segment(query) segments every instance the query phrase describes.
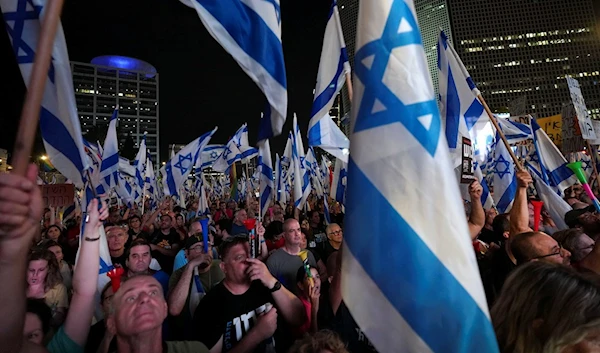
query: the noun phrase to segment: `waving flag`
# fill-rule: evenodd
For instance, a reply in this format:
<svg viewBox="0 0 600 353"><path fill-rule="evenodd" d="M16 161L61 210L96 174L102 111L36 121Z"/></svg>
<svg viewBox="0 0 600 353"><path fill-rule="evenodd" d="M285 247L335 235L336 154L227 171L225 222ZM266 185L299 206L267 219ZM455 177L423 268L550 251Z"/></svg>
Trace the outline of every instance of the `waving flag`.
<svg viewBox="0 0 600 353"><path fill-rule="evenodd" d="M219 172L224 172L232 166L236 161L240 161L242 158L242 153L234 142L230 140L224 149L222 153L217 159L214 163L212 167L213 170Z"/></svg>
<svg viewBox="0 0 600 353"><path fill-rule="evenodd" d="M260 182L259 187L259 196L261 219L263 219L270 204L270 202L273 197L274 182L273 179L273 169L269 139L259 142L258 168L260 172L259 177Z"/></svg>
<svg viewBox="0 0 600 353"><path fill-rule="evenodd" d="M249 146L248 139L248 133L247 124L245 123L240 127L231 140L235 143L241 154L241 163L249 163L250 159L258 155L258 151L256 148Z"/></svg>
<svg viewBox="0 0 600 353"><path fill-rule="evenodd" d="M555 224L558 230L563 230L569 228L565 222L564 219L565 214L573 208L555 192L552 187L548 186L539 176L534 173L532 173L535 183L535 187L539 197L544 203L544 207L548 212Z"/></svg>
<svg viewBox="0 0 600 353"><path fill-rule="evenodd" d="M505 213L510 211L515 195L517 187L517 183L514 164L506 147L497 133L496 139L497 143L495 144L494 159L492 168L493 172L494 200L499 213Z"/></svg>
<svg viewBox="0 0 600 353"><path fill-rule="evenodd" d="M138 196L142 198L145 182L145 173L147 157L146 138L147 133L144 133L142 140L140 144L138 152L135 158L134 164L135 170L135 176L137 184L137 188L139 191ZM137 196L135 201L139 201Z"/></svg>
<svg viewBox="0 0 600 353"><path fill-rule="evenodd" d="M288 168L290 167L292 158L293 140L293 134L291 130L288 135L288 137L284 151L283 155L281 157L281 162L283 167Z"/></svg>
<svg viewBox="0 0 600 353"><path fill-rule="evenodd" d="M315 122L312 119L309 124L308 137L309 146L314 147L319 147L336 157L341 159L347 163L348 162L349 142L348 138L345 135L335 123L329 115L327 115Z"/></svg>
<svg viewBox="0 0 600 353"><path fill-rule="evenodd" d="M530 125L524 124L501 118L497 118L497 122L504 133L507 140L510 144L513 144L530 139L533 139L533 135L532 130Z"/></svg>
<svg viewBox="0 0 600 353"><path fill-rule="evenodd" d="M41 134L46 152L51 163L58 171L80 188L84 186L84 173L89 167L83 145L81 129L77 112L69 58L62 27L59 22L52 53L52 58L41 104L40 119ZM46 3L44 0L1 0L0 5L6 25L6 29L10 38L15 56L25 84L29 85L32 72L36 49L41 29L40 16Z"/></svg>
<svg viewBox="0 0 600 353"><path fill-rule="evenodd" d="M104 194L116 186L118 182L119 165L118 142L116 128L118 112L118 106L114 111L110 121L102 153L102 161L100 171L100 185L96 188L104 190L98 190L98 194Z"/></svg>
<svg viewBox="0 0 600 353"><path fill-rule="evenodd" d="M286 183L284 177L284 172L279 154L276 154L275 177L275 184L276 190L275 197L275 201L279 203L283 207L285 208L287 201L287 197L285 185Z"/></svg>
<svg viewBox="0 0 600 353"><path fill-rule="evenodd" d="M311 182L313 189L318 197L323 197L324 193L323 186L321 180L321 173L319 169L319 165L313 148L309 147L305 161L305 166L309 174Z"/></svg>
<svg viewBox="0 0 600 353"><path fill-rule="evenodd" d="M225 147L224 145L207 145L202 152L202 159L201 170L212 166L219 157L224 151Z"/></svg>
<svg viewBox="0 0 600 353"><path fill-rule="evenodd" d="M346 200L347 171L347 164L340 159L336 158L336 161L334 166L333 177L331 185L331 196L333 199L341 204L343 209L345 208Z"/></svg>
<svg viewBox="0 0 600 353"><path fill-rule="evenodd" d="M293 172L293 188L294 192L293 196L295 208L303 209L311 190L310 185L310 181L308 172L305 166L305 157L303 145L299 127L297 123L297 118L294 114L293 127L292 154L292 161L293 167L289 167Z"/></svg>
<svg viewBox="0 0 600 353"><path fill-rule="evenodd" d="M120 199L130 208L132 207L136 197L135 196L133 187L129 184L125 178L119 172L118 177L119 179L118 184L115 190Z"/></svg>
<svg viewBox="0 0 600 353"><path fill-rule="evenodd" d="M149 194L150 196L151 194L152 199L155 199L156 193L157 192L156 181L154 170L151 160L148 156L147 158L145 176L145 186Z"/></svg>
<svg viewBox="0 0 600 353"><path fill-rule="evenodd" d="M269 119L262 119L259 134L259 141L280 134L286 119L287 111L287 87L285 69L281 39L281 13L279 0L222 0L218 1L206 0L181 0L185 5L195 8L202 22L212 36L237 61L240 66L259 87L265 95L270 107Z"/></svg>
<svg viewBox="0 0 600 353"><path fill-rule="evenodd" d="M189 174L193 168L198 168L201 164L201 153L210 140L217 129L217 127L211 131L194 140L183 148L161 168L162 178L164 185L164 191L165 195L173 195L182 196L177 192L182 186L187 187L187 183L185 183Z"/></svg>
<svg viewBox="0 0 600 353"><path fill-rule="evenodd" d="M567 166L567 161L543 129L541 129L536 120L531 117L531 124L534 137L534 143L538 156L543 180L550 186L556 189L559 195L563 195L565 189L574 184L577 183L577 179L573 172Z"/></svg>
<svg viewBox="0 0 600 353"><path fill-rule="evenodd" d="M392 0L388 1L360 1L355 60L355 95L353 101L347 199L342 281L344 301L361 329L379 352L498 352L496 340L490 318L446 141L443 133L412 0ZM368 238L364 234L376 234Z"/></svg>

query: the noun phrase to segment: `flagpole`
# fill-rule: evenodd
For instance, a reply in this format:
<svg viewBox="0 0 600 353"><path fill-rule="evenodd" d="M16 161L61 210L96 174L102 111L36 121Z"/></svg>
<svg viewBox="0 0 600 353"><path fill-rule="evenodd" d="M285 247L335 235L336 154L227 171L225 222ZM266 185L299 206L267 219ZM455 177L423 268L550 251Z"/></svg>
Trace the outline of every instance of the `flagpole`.
<svg viewBox="0 0 600 353"><path fill-rule="evenodd" d="M44 94L53 48L53 44L59 24L61 11L63 6L63 0L49 0L44 10L45 14L41 24L40 37L36 49L34 62L26 96L22 111L18 130L13 151L13 157L12 161L13 173L24 176L26 172L38 124L42 99Z"/></svg>
<svg viewBox="0 0 600 353"><path fill-rule="evenodd" d="M501 138L509 153L518 171L522 171L523 169L512 149L503 132L499 126L494 116L486 102L480 92L477 97L487 113L490 120Z"/></svg>
<svg viewBox="0 0 600 353"><path fill-rule="evenodd" d="M346 79L346 84L348 92L348 96L350 103L352 103L353 95L353 88L351 79L351 75L348 71L345 75Z"/></svg>

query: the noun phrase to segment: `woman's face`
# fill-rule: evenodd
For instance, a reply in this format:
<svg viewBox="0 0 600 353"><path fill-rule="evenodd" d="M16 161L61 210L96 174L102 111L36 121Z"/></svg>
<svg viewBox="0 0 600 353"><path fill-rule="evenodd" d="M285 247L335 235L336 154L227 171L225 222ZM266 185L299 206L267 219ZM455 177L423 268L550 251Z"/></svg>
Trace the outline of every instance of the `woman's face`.
<svg viewBox="0 0 600 353"><path fill-rule="evenodd" d="M25 324L23 330L23 335L28 341L37 345L42 345L43 337L44 339L43 327L42 323L39 317L35 314L28 312L25 318Z"/></svg>
<svg viewBox="0 0 600 353"><path fill-rule="evenodd" d="M306 230L310 229L310 225L308 220L306 219L304 219L301 224L301 228Z"/></svg>
<svg viewBox="0 0 600 353"><path fill-rule="evenodd" d="M30 286L33 285L41 285L45 284L45 282L48 272L48 261L41 259L39 260L34 260L29 262L28 273L27 278L27 282Z"/></svg>
<svg viewBox="0 0 600 353"><path fill-rule="evenodd" d="M178 227L183 227L184 225L184 221L183 216L179 215L176 218L176 223Z"/></svg>
<svg viewBox="0 0 600 353"><path fill-rule="evenodd" d="M47 249L54 253L58 263L60 264L64 257L62 250L63 249L59 246L52 246Z"/></svg>
<svg viewBox="0 0 600 353"><path fill-rule="evenodd" d="M58 241L58 239L60 235L60 230L56 227L51 227L47 232L47 238L56 241Z"/></svg>

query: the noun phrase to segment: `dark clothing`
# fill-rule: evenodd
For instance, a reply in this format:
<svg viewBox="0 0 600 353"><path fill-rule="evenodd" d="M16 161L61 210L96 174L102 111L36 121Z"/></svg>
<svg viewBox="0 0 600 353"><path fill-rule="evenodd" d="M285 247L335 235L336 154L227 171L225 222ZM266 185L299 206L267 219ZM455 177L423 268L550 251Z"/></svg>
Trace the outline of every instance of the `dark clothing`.
<svg viewBox="0 0 600 353"><path fill-rule="evenodd" d="M228 352L237 345L254 326L256 316L263 311L268 303L272 305L274 301L270 292L260 281L253 281L246 293L239 295L233 295L226 287L222 281L218 284L202 299L195 312L193 321L194 333L193 340L198 340L206 345L210 349L223 337L222 353ZM259 344L253 352L262 353L266 351L269 339Z"/></svg>
<svg viewBox="0 0 600 353"><path fill-rule="evenodd" d="M320 246L319 248L320 256L322 260L325 265L327 264L327 261L330 255L339 250L337 249L336 249L330 244L329 240L327 240L319 244Z"/></svg>
<svg viewBox="0 0 600 353"><path fill-rule="evenodd" d="M241 234L247 234L249 233L245 226L243 225L240 226L234 223L232 224L232 228L231 235L233 236Z"/></svg>
<svg viewBox="0 0 600 353"><path fill-rule="evenodd" d="M488 244L490 244L493 242L499 245L503 244L505 240L505 238L501 236L499 236L492 230L485 228L483 228L477 239L478 239Z"/></svg>
<svg viewBox="0 0 600 353"><path fill-rule="evenodd" d="M126 269L126 262L127 258L126 255L126 251L124 251L122 255L118 257L112 257L111 255L111 259L113 266L117 265L117 264L121 266L122 268Z"/></svg>
<svg viewBox="0 0 600 353"><path fill-rule="evenodd" d="M343 301L342 301L335 316L334 331L338 333L343 342L347 344L347 348L350 353L360 353L377 352L376 350L364 333L360 329Z"/></svg>
<svg viewBox="0 0 600 353"><path fill-rule="evenodd" d="M517 266L512 262L507 253L504 246L490 255L489 257L479 260L479 267L489 308L495 302L506 279Z"/></svg>
<svg viewBox="0 0 600 353"><path fill-rule="evenodd" d="M87 342L85 346L85 353L96 353L98 348L101 343L106 331L105 321L102 320L91 326L88 336ZM109 346L109 351L116 351L117 347L116 342L116 337L114 337L111 342Z"/></svg>
<svg viewBox="0 0 600 353"><path fill-rule="evenodd" d="M156 230L151 236L150 243L161 247L165 249L171 249L174 245L178 245L180 243L180 239L179 235L174 228L171 228L169 233L165 235L160 229ZM173 272L174 256L168 256L163 254L156 250L152 252L152 257L156 259L159 263L163 271L170 275Z"/></svg>
<svg viewBox="0 0 600 353"><path fill-rule="evenodd" d="M344 218L344 213L340 213L338 214L330 214L331 223L333 223L337 224L341 227L343 228Z"/></svg>

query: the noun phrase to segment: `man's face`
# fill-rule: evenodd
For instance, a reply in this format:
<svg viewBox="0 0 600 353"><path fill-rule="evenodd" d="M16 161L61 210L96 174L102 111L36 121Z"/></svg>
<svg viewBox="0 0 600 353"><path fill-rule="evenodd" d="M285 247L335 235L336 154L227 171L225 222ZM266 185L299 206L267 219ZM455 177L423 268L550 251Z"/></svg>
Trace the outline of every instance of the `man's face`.
<svg viewBox="0 0 600 353"><path fill-rule="evenodd" d="M52 246L47 249L50 251L54 254L56 258L58 263L60 264L64 257L62 250L63 249L59 246Z"/></svg>
<svg viewBox="0 0 600 353"><path fill-rule="evenodd" d="M195 259L200 257L204 257L206 259L202 262L204 262L210 265L212 261L212 248L209 244L208 251L208 253L204 253L204 246L203 242L198 242L190 247L190 248L186 250L186 256L189 262Z"/></svg>
<svg viewBox="0 0 600 353"><path fill-rule="evenodd" d="M161 230L169 230L171 227L172 221L171 217L167 215L163 215L162 217L161 215L160 224Z"/></svg>
<svg viewBox="0 0 600 353"><path fill-rule="evenodd" d="M110 251L118 251L123 249L128 237L128 233L123 228L119 227L112 227L107 234L108 246Z"/></svg>
<svg viewBox="0 0 600 353"><path fill-rule="evenodd" d="M581 234L577 239L575 245L575 249L573 249L572 258L573 261L580 261L591 253L595 245L595 241L586 234Z"/></svg>
<svg viewBox="0 0 600 353"><path fill-rule="evenodd" d="M118 223L121 219L121 218L120 214L118 210L114 210L116 211L111 211L109 217L108 221L112 223Z"/></svg>
<svg viewBox="0 0 600 353"><path fill-rule="evenodd" d="M115 327L118 336L127 337L139 334L153 330L160 329L167 314L167 304L164 298L161 286L157 280L150 276L138 276L130 279L123 283L113 298L114 314L107 319L111 321L107 327Z"/></svg>
<svg viewBox="0 0 600 353"><path fill-rule="evenodd" d="M28 285L37 285L44 284L48 273L48 261L42 259L38 260L34 260L29 262L27 278Z"/></svg>
<svg viewBox="0 0 600 353"><path fill-rule="evenodd" d="M302 233L301 240L300 248L302 249L306 249L307 247L307 241L306 237L304 233Z"/></svg>
<svg viewBox="0 0 600 353"><path fill-rule="evenodd" d="M294 246L299 246L301 243L302 234L301 232L299 223L295 219L285 225L284 236L286 244Z"/></svg>
<svg viewBox="0 0 600 353"><path fill-rule="evenodd" d="M210 212L214 214L217 208L216 203L212 203L210 207Z"/></svg>
<svg viewBox="0 0 600 353"><path fill-rule="evenodd" d="M593 212L586 212L577 218L579 222L583 227L585 229L595 229L600 227L600 214Z"/></svg>
<svg viewBox="0 0 600 353"><path fill-rule="evenodd" d="M318 212L313 212L310 220L312 224L318 224L320 221L320 216Z"/></svg>
<svg viewBox="0 0 600 353"><path fill-rule="evenodd" d="M112 287L113 286L109 286L107 290L104 293L102 299L102 309L106 317L110 313L110 309L112 301L114 297L114 293Z"/></svg>
<svg viewBox="0 0 600 353"><path fill-rule="evenodd" d="M147 245L140 245L131 247L129 256L127 260L127 264L128 268L132 273L136 274L143 273L147 273L150 263L152 259L151 254L151 248Z"/></svg>
<svg viewBox="0 0 600 353"><path fill-rule="evenodd" d="M245 261L249 258L249 243L241 243L233 246L227 253L223 260L221 267L228 281L235 283L244 283L249 281L248 276L246 273L249 264Z"/></svg>
<svg viewBox="0 0 600 353"><path fill-rule="evenodd" d="M333 242L338 243L342 243L343 233L339 225L331 225L329 230L327 234L328 239Z"/></svg>
<svg viewBox="0 0 600 353"><path fill-rule="evenodd" d="M232 201L227 204L227 205L229 209L234 210L236 207L236 203L233 201Z"/></svg>
<svg viewBox="0 0 600 353"><path fill-rule="evenodd" d="M561 247L553 238L546 234L542 233L538 233L530 239L531 245L535 251L536 256L544 256L546 257L538 259L542 261L567 265L570 265L571 253L567 250ZM550 254L554 254L550 256L545 256Z"/></svg>
<svg viewBox="0 0 600 353"><path fill-rule="evenodd" d="M245 210L241 210L237 212L236 217L236 222L239 224L243 224L243 222L247 220L248 216L247 217L247 213Z"/></svg>
<svg viewBox="0 0 600 353"><path fill-rule="evenodd" d="M25 321L23 329L23 337L28 341L37 345L42 345L44 336L43 330L43 326L39 316L33 313L27 312L25 317Z"/></svg>
<svg viewBox="0 0 600 353"><path fill-rule="evenodd" d="M223 212L224 210L225 212L227 205L225 202L221 202L220 204L220 208Z"/></svg>
<svg viewBox="0 0 600 353"><path fill-rule="evenodd" d="M139 228L141 224L140 220L137 217L132 219L129 222L130 227L134 229L135 229Z"/></svg>
<svg viewBox="0 0 600 353"><path fill-rule="evenodd" d="M190 226L190 231L188 232L188 236L192 236L201 234L202 232L202 228L200 223L198 222L192 222Z"/></svg>

